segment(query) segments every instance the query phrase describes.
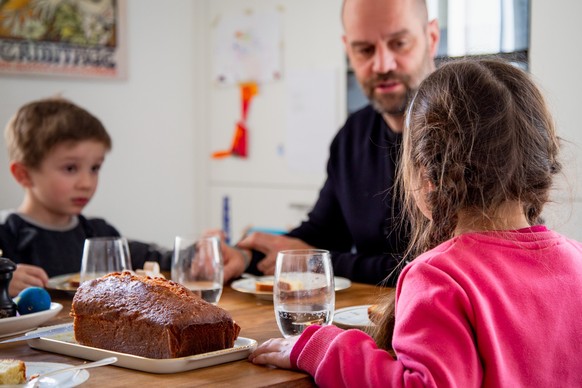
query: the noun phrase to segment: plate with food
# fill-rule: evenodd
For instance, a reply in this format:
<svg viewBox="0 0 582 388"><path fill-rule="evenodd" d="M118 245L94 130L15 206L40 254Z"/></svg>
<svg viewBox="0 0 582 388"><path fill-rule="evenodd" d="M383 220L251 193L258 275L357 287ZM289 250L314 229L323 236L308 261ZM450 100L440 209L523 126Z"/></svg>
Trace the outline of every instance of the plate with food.
<svg viewBox="0 0 582 388"><path fill-rule="evenodd" d="M60 275L49 278L49 280L46 288L49 290L63 291L69 294L74 295L80 284L80 273L72 273ZM136 269L135 274L144 276L159 277L164 277L160 270L159 264L156 262L145 262L143 269Z"/></svg>
<svg viewBox="0 0 582 388"><path fill-rule="evenodd" d="M373 320L376 313L377 305L362 305L358 306L354 306L338 309L334 312L333 324L338 327L345 329L354 329L354 328L363 330L374 326Z"/></svg>
<svg viewBox="0 0 582 388"><path fill-rule="evenodd" d="M74 366L70 364L47 362L26 362L19 360L12 360L0 360L0 369L3 373L3 381L14 386L18 384L25 384L35 377L50 372ZM83 383L88 379L90 374L87 370L76 370L56 374L50 377L43 378L38 384L39 388L57 387L62 388L74 387Z"/></svg>
<svg viewBox="0 0 582 388"><path fill-rule="evenodd" d="M249 276L232 282L231 287L235 290L240 292L253 294L261 299L272 300L273 294L274 276L265 276L261 277ZM335 291L340 291L351 287L351 281L346 278L334 276ZM289 288L293 289L297 285L289 284Z"/></svg>
<svg viewBox="0 0 582 388"><path fill-rule="evenodd" d="M76 291L80 283L80 273L70 273L49 278L49 280L46 288L49 290L53 290L64 291L68 293L74 294Z"/></svg>
<svg viewBox="0 0 582 388"><path fill-rule="evenodd" d="M0 338L18 334L35 329L58 314L62 310L63 306L59 303L51 302L50 308L48 310L12 317L4 318L0 319Z"/></svg>
<svg viewBox="0 0 582 388"><path fill-rule="evenodd" d="M74 339L73 324L68 324L69 329L63 333L54 334L28 340L29 347L60 354L91 360L97 360L107 357L117 357L118 361L113 365L146 372L164 374L175 373L197 369L247 358L250 353L257 347L257 341L249 338L239 337L235 340L233 347L216 351L178 358L157 359L144 357L92 347L81 345ZM57 328L65 325L58 325L50 328L43 328L42 330ZM34 331L29 334L37 334L38 331Z"/></svg>

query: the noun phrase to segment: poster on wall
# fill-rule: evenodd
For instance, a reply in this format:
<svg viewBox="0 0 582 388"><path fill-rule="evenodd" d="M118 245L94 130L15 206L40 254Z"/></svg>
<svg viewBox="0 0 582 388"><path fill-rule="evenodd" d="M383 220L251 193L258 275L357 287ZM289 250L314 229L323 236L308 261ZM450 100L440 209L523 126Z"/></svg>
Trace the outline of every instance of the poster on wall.
<svg viewBox="0 0 582 388"><path fill-rule="evenodd" d="M218 16L213 27L213 65L212 69L214 82L218 85L225 86L232 86L247 82L255 82L260 83L280 80L282 76L281 63L281 10L276 9L266 10L250 10L228 13Z"/></svg>
<svg viewBox="0 0 582 388"><path fill-rule="evenodd" d="M122 79L126 77L125 0L0 0L0 73L50 75L81 77Z"/></svg>

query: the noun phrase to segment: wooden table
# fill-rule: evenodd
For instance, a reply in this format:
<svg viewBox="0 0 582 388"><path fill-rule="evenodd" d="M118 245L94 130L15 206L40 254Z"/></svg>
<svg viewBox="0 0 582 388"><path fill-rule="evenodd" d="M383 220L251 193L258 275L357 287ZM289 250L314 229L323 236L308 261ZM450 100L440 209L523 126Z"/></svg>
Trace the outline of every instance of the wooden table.
<svg viewBox="0 0 582 388"><path fill-rule="evenodd" d="M314 387L312 378L304 373L254 365L245 360L241 360L215 366L173 374L154 374L113 366L106 366L90 370L90 378L82 385L88 387L145 386L174 387L201 387L210 386L233 387L284 386ZM259 344L270 338L281 336L275 320L272 302L258 299L255 295L242 293L225 286L219 305L231 313L236 322L241 326L240 336L255 339ZM0 358L13 358L28 361L58 362L72 364L83 364L85 360L30 348L25 341L0 345ZM372 286L354 283L350 288L336 293L336 309L358 305L375 303L382 289ZM63 310L53 319L42 326L47 326L71 322L69 315L72 297L65 294L53 295L53 301L63 304Z"/></svg>

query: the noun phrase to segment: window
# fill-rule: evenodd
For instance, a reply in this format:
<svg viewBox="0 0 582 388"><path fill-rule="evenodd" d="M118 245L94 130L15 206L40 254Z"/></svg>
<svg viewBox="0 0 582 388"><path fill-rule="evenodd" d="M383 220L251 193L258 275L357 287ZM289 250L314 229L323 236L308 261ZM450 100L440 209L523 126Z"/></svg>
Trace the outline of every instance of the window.
<svg viewBox="0 0 582 388"><path fill-rule="evenodd" d="M529 45L529 0L428 0L427 3L432 17L438 17L441 34L441 39L437 56L441 60L446 58L468 56L486 56L491 55L500 56L517 63L527 69L527 57Z"/></svg>

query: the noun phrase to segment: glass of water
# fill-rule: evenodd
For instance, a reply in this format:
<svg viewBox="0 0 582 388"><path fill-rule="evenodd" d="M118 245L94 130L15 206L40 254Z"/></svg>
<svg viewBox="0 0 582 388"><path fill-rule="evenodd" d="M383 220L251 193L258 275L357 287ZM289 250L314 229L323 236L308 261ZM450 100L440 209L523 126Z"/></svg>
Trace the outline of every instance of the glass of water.
<svg viewBox="0 0 582 388"><path fill-rule="evenodd" d="M197 294L206 301L213 304L217 304L222 293L223 285L223 259L220 248L220 241L217 236L213 236L196 238L181 236L176 236L174 244L174 248L172 261L171 276L172 280L185 286Z"/></svg>
<svg viewBox="0 0 582 388"><path fill-rule="evenodd" d="M131 259L127 239L123 237L97 237L85 239L80 274L80 283L85 281L101 277L113 272L132 271Z"/></svg>
<svg viewBox="0 0 582 388"><path fill-rule="evenodd" d="M306 249L304 250L288 250L279 252L276 261L274 280L273 300L276 319L280 330L284 337L288 337L301 334L305 328L312 324L326 325L332 323L335 305L334 275L329 251L316 249Z"/></svg>

